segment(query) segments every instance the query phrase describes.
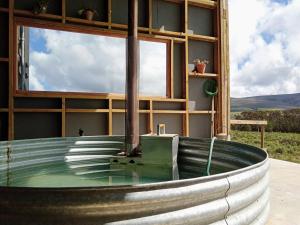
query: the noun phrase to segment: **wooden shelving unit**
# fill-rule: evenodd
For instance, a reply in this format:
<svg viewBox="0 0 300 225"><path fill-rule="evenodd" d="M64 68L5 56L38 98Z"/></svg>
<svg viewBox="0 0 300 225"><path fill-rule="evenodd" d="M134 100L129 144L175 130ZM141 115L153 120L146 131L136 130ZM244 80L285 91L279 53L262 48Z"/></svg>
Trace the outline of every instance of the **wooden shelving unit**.
<svg viewBox="0 0 300 225"><path fill-rule="evenodd" d="M169 28L159 29L155 25L155 10L153 4L154 0L148 0L146 16L147 26L139 27L139 36L160 39L167 39L170 43L170 55L171 63L170 73L171 81L170 94L169 98L163 97L140 96L139 100L144 102L147 106L139 110L140 114L147 117L147 132L155 132L155 127L154 120L161 116L176 116L182 118L182 134L186 136L190 136L190 122L189 117L198 115L206 117L210 119L211 114L215 114L216 125L215 128L216 132L223 132L226 125L226 116L228 112L224 105L226 105L226 97L227 87L224 82L228 79L225 66L228 64L228 57L226 57L227 30L226 3L219 0L214 1L210 0L157 0L160 1L166 1L181 8L181 30L173 30ZM113 15L112 0L107 0L107 16L105 21L100 20L90 21L68 14L68 5L72 0L53 0L58 8L57 13L51 13L35 15L29 10L20 9L15 7L15 0L7 0L8 8L0 7L0 14L8 16L9 49L5 56L9 54L9 57L0 58L0 64L8 63L9 71L9 93L7 93L8 105L0 108L0 112L8 115L8 133L9 139L14 139L15 114L29 113L46 113L61 114L61 136L66 136L68 116L74 114L94 114L107 116L107 134L113 135L113 127L114 121L113 117L125 113L125 109L114 106L115 102L121 101L125 101L124 95L109 94L81 93L39 92L14 92L13 65L14 56L13 52L14 46L13 40L14 32L13 26L15 17L39 21L42 23L56 23L62 26L71 26L75 29L99 29L110 34L119 35L127 35L127 24L114 23ZM212 112L208 107L202 110L189 111L189 102L192 96L189 92L191 86L193 82L201 82L201 79L194 78L212 78L217 80L220 87L220 95L215 98L215 107L216 111ZM203 43L211 45L214 47L213 57L210 61L214 66L209 73L201 74L190 72L188 66L193 59L189 57L189 53L194 50L188 48L192 42ZM214 33L198 33L190 34L189 27L189 11L190 7L197 7L209 11L213 16L212 27ZM30 103L30 99L50 99L50 101L58 101L62 104L57 108L16 107L15 101L19 99L27 99ZM106 101L105 107L101 108L74 108L68 107L68 102L73 99L85 101L91 100L100 101ZM155 104L181 104L183 107L170 107L170 109L159 109L155 108ZM182 83L180 89L180 95L176 93L175 80L179 77ZM182 71L179 73L176 67L178 63L178 57L181 57Z"/></svg>

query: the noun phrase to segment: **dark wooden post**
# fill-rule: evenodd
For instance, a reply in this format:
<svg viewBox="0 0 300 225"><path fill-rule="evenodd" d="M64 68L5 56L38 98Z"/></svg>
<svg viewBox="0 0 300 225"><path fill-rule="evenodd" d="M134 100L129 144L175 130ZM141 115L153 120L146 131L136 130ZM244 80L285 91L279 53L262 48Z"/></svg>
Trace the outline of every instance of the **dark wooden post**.
<svg viewBox="0 0 300 225"><path fill-rule="evenodd" d="M261 147L263 150L265 146L264 141L265 127L265 125L261 125Z"/></svg>
<svg viewBox="0 0 300 225"><path fill-rule="evenodd" d="M127 67L126 90L126 120L125 124L126 128L126 149L127 155L135 155L138 153L139 141L139 115L138 111L139 107L138 94L139 72L139 48L137 36L138 34L138 0L128 0L128 33L127 56Z"/></svg>

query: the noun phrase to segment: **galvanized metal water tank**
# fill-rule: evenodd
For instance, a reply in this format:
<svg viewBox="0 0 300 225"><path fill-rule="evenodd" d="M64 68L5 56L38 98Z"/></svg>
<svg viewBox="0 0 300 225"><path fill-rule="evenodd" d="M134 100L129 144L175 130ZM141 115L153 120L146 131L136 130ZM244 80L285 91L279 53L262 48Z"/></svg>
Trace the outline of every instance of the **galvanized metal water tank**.
<svg viewBox="0 0 300 225"><path fill-rule="evenodd" d="M232 142L216 141L213 155L211 176L200 176L206 164L210 140L202 139L180 138L178 161L179 171L181 180L157 183L128 186L77 188L41 188L19 187L6 187L10 179L23 175L33 167L40 166L49 166L60 160L64 160L69 151L69 147L75 142L89 142L94 144L85 146L95 147L98 141L109 141L104 145L111 150L105 154L115 154L123 141L123 137L104 137L59 138L5 142L0 143L0 217L1 225L34 224L126 224L206 224L223 225L264 224L267 219L269 207L268 174L269 163L267 154L263 150L250 146ZM10 177L12 171L16 177ZM104 142L98 142L101 147Z"/></svg>

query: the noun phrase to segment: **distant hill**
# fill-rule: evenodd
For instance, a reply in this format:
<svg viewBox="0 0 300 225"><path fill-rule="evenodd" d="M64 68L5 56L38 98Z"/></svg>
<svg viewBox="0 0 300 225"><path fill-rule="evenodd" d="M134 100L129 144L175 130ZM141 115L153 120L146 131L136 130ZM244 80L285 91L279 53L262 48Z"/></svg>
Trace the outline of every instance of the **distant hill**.
<svg viewBox="0 0 300 225"><path fill-rule="evenodd" d="M262 110L271 109L269 110L276 109L283 109L300 108L300 92L295 94L273 95L262 96L258 96L241 98L231 98L231 111L234 112L251 111Z"/></svg>

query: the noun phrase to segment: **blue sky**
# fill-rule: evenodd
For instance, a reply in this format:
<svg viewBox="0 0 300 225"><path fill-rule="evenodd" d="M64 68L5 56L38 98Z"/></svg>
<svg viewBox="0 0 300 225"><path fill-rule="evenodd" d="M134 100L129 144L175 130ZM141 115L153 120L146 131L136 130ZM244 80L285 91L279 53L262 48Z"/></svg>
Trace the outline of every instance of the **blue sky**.
<svg viewBox="0 0 300 225"><path fill-rule="evenodd" d="M236 97L241 97L262 95L296 93L300 91L300 29L298 29L300 18L300 0L229 0L229 6L230 49L231 85L231 96ZM59 87L61 82L56 82L59 77L66 79L66 72L89 71L82 62L90 56L86 49L93 49L92 43L96 40L88 39L89 44L85 43L87 37L84 38L65 36L70 41L64 41L57 38L64 36L54 32L46 34L39 29L31 29L30 34L30 47L31 53L34 53L31 61L34 65L32 63L31 87L35 89L55 89ZM66 56L66 62L69 66L63 66L59 69L47 64L51 61L55 64L60 56ZM80 90L78 78L73 82L69 80L66 81L71 89L73 84L76 90ZM44 75L46 70L58 73L58 76ZM65 49L74 51L72 56L66 54ZM123 57L117 52L113 58ZM73 71L72 66L77 68L79 66L83 67ZM110 86L118 86L119 78L115 84ZM70 43L74 43L75 47L70 47ZM123 85L124 77L122 81L119 85ZM78 47L79 43L84 43L84 44ZM79 56L74 58L74 53ZM38 77L38 73L43 75ZM50 80L53 76L55 80ZM103 86L102 90L107 90ZM99 50L103 49L99 46Z"/></svg>
<svg viewBox="0 0 300 225"><path fill-rule="evenodd" d="M263 95L281 94L296 93L300 92L300 31L299 27L300 15L300 0L229 0L229 20L230 40L231 96L236 97L241 97Z"/></svg>
<svg viewBox="0 0 300 225"><path fill-rule="evenodd" d="M49 91L93 92L110 93L125 93L126 61L125 39L69 32L34 28L29 28L30 56L30 70L29 86L30 90ZM140 41L140 58L141 62L140 71L140 95L166 96L166 44L162 43L145 41ZM153 89L154 85L157 88Z"/></svg>

